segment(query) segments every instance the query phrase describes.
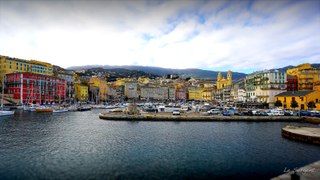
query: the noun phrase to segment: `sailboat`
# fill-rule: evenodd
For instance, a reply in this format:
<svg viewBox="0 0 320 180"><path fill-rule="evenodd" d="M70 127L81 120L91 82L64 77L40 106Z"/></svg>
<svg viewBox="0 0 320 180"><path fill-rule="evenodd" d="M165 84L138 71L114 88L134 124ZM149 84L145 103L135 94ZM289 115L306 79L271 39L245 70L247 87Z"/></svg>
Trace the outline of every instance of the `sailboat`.
<svg viewBox="0 0 320 180"><path fill-rule="evenodd" d="M14 115L14 111L9 111L11 110L7 111L9 110L4 110L4 72L2 75L2 92L1 105L0 116L3 116Z"/></svg>

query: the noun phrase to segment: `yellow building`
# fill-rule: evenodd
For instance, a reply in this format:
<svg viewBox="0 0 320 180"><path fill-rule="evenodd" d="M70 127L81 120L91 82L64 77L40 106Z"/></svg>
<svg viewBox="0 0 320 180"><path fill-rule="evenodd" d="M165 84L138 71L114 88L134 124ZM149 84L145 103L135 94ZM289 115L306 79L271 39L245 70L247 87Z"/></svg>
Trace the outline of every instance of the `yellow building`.
<svg viewBox="0 0 320 180"><path fill-rule="evenodd" d="M286 109L292 109L291 107L291 103L294 99L298 104L298 108L296 109L308 109L308 103L312 101L317 105L316 110L320 110L320 104L319 106L320 100L320 92L318 91L287 91L289 92L284 92L279 94L275 96L275 101L280 100L282 104L282 107Z"/></svg>
<svg viewBox="0 0 320 180"><path fill-rule="evenodd" d="M75 83L75 85L76 97L77 101L88 101L88 86L82 85L78 83Z"/></svg>
<svg viewBox="0 0 320 180"><path fill-rule="evenodd" d="M221 72L218 73L217 80L217 89L220 90L218 89L223 89L224 87L231 86L232 84L232 73L229 69L227 76L227 78L222 77Z"/></svg>
<svg viewBox="0 0 320 180"><path fill-rule="evenodd" d="M211 101L212 100L213 88L204 88L202 92L202 100L207 101Z"/></svg>
<svg viewBox="0 0 320 180"><path fill-rule="evenodd" d="M313 67L308 63L304 64L302 64L296 67L297 68L288 69L286 73L297 78L298 82L298 90L313 90L314 88L315 83L319 82L320 80L320 69L315 68Z"/></svg>
<svg viewBox="0 0 320 180"><path fill-rule="evenodd" d="M7 56L0 56L0 73L1 77L2 77L3 73L4 74L19 72L30 72L32 73L50 76L54 75L53 74L53 69L52 64L44 62L33 60L25 60L16 58L12 58ZM2 78L0 80L1 81Z"/></svg>
<svg viewBox="0 0 320 180"><path fill-rule="evenodd" d="M91 87L97 87L99 90L99 100L102 101L106 101L107 99L107 82L104 80L97 77L91 77L89 81L90 88Z"/></svg>
<svg viewBox="0 0 320 180"><path fill-rule="evenodd" d="M203 93L203 88L195 87L188 89L188 100L203 100L202 95L203 97L202 91Z"/></svg>

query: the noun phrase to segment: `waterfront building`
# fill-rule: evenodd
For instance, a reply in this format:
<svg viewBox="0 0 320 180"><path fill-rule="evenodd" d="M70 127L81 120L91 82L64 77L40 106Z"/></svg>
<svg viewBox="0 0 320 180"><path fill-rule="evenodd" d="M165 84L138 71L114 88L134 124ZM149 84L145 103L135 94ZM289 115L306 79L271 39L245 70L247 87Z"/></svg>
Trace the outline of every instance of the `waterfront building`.
<svg viewBox="0 0 320 180"><path fill-rule="evenodd" d="M227 74L227 78L222 77L221 72L219 72L217 76L216 89L213 89L212 99L219 102L227 102L231 101L230 96L231 92L232 80L232 72L229 70Z"/></svg>
<svg viewBox="0 0 320 180"><path fill-rule="evenodd" d="M205 101L212 101L213 97L213 88L203 88L202 93L202 100Z"/></svg>
<svg viewBox="0 0 320 180"><path fill-rule="evenodd" d="M218 73L217 80L217 89L219 90L225 88L223 87L231 86L232 84L232 72L229 70L227 74L227 78L222 77L221 72Z"/></svg>
<svg viewBox="0 0 320 180"><path fill-rule="evenodd" d="M230 86L226 86L221 89L214 89L213 94L213 100L219 102L225 102L223 103L232 102L233 100L231 95L231 91L232 87Z"/></svg>
<svg viewBox="0 0 320 180"><path fill-rule="evenodd" d="M118 102L123 101L125 97L125 85L123 85L117 86L117 83L111 83L107 84L107 92L108 100L112 100Z"/></svg>
<svg viewBox="0 0 320 180"><path fill-rule="evenodd" d="M26 72L43 75L50 76L54 75L53 74L53 66L49 63L39 61L35 60L27 60L9 57L7 56L0 56L0 76L7 74L19 72ZM2 82L2 78L0 78L0 82Z"/></svg>
<svg viewBox="0 0 320 180"><path fill-rule="evenodd" d="M246 100L246 99L245 82L244 79L240 80L234 83L232 86L230 94L230 98L234 101L232 102L245 102Z"/></svg>
<svg viewBox="0 0 320 180"><path fill-rule="evenodd" d="M298 82L298 89L299 91L308 90L313 90L314 84L319 81L320 81L320 69L315 68L310 65L312 64L307 63L306 64L302 64L297 66L296 68L292 68L287 70L287 74L293 76L297 78Z"/></svg>
<svg viewBox="0 0 320 180"><path fill-rule="evenodd" d="M316 109L319 110L320 110L320 104L319 106L320 100L320 93L319 91L315 91L311 90L309 91L290 91L281 93L275 96L275 101L279 100L282 104L282 108L289 109L294 109L292 108L291 107L291 103L294 99L297 102L298 106L297 110L298 109L302 109L300 110L308 109L308 103L312 101L316 104Z"/></svg>
<svg viewBox="0 0 320 180"><path fill-rule="evenodd" d="M297 77L289 75L287 75L287 84L286 82L287 87L287 91L298 91L298 81Z"/></svg>
<svg viewBox="0 0 320 180"><path fill-rule="evenodd" d="M162 86L141 86L141 98L145 99L160 100L168 100L169 94L168 87Z"/></svg>
<svg viewBox="0 0 320 180"><path fill-rule="evenodd" d="M89 92L91 95L91 101L98 103L101 101L106 101L107 99L107 82L106 80L93 76L95 77L91 77L89 81L89 87L90 91Z"/></svg>
<svg viewBox="0 0 320 180"><path fill-rule="evenodd" d="M140 88L138 83L136 82L127 82L129 83L125 83L125 96L130 99L139 99L140 95Z"/></svg>
<svg viewBox="0 0 320 180"><path fill-rule="evenodd" d="M287 76L286 73L278 71L279 70L268 70L266 71L261 71L253 73L247 76L246 75L245 84L245 88L247 96L247 101L254 102L263 103L267 103L271 106L275 105L274 104L274 99L275 95L279 94L286 91Z"/></svg>
<svg viewBox="0 0 320 180"><path fill-rule="evenodd" d="M9 94L13 94L13 99L19 99L21 104L29 103L33 103L46 104L55 102L56 103L64 101L66 97L66 81L62 79L56 77L37 74L26 72L20 72L14 73L6 74L6 88L7 86L6 92Z"/></svg>
<svg viewBox="0 0 320 180"><path fill-rule="evenodd" d="M177 87L176 90L176 94L175 92L176 96L176 100L185 101L188 99L188 92L186 88L184 87Z"/></svg>
<svg viewBox="0 0 320 180"><path fill-rule="evenodd" d="M169 86L168 89L168 99L172 101L176 100L176 91L175 87Z"/></svg>
<svg viewBox="0 0 320 180"><path fill-rule="evenodd" d="M75 81L74 72L72 71L64 71L62 72L57 72L57 77L61 79L64 79L66 82L66 101L69 102L74 102L75 100L75 85L74 87Z"/></svg>
<svg viewBox="0 0 320 180"><path fill-rule="evenodd" d="M88 86L82 84L78 82L75 83L75 84L76 100L79 101L88 101L89 96L88 91Z"/></svg>
<svg viewBox="0 0 320 180"><path fill-rule="evenodd" d="M202 96L203 88L201 87L191 87L189 88L188 89L188 100L203 100Z"/></svg>

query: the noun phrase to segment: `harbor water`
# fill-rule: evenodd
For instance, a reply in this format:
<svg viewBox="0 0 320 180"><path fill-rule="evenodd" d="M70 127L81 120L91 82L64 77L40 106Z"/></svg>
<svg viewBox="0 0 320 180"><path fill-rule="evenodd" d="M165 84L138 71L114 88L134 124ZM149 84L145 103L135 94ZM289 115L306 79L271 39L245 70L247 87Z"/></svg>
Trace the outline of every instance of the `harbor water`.
<svg viewBox="0 0 320 180"><path fill-rule="evenodd" d="M283 174L284 170L300 167L320 159L320 146L293 141L281 137L281 128L288 124L301 126L320 127L315 125L302 123L268 122L152 122L108 121L99 119L98 114L105 110L93 110L84 112L71 112L54 114L17 111L13 117L0 117L0 179L246 179L268 179Z"/></svg>

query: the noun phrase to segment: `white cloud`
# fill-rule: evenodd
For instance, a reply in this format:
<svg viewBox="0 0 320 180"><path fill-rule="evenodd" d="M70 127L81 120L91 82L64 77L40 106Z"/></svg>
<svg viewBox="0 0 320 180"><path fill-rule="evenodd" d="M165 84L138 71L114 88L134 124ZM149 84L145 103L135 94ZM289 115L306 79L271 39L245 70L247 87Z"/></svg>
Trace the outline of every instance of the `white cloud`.
<svg viewBox="0 0 320 180"><path fill-rule="evenodd" d="M319 61L320 51L320 23L319 0L294 2L280 1L255 1L250 9L246 1L238 1L229 3L225 1L164 1L152 4L146 1L97 1L89 3L85 1L70 1L64 2L44 1L16 2L0 0L0 44L1 54L28 59L37 59L65 67L77 65L99 64L118 65L137 65L158 66L172 68L203 68L222 69L231 68L232 70L243 71L250 69L257 70L307 62L313 63Z"/></svg>

